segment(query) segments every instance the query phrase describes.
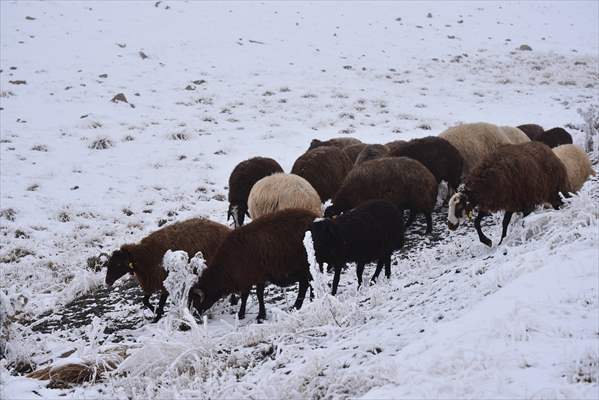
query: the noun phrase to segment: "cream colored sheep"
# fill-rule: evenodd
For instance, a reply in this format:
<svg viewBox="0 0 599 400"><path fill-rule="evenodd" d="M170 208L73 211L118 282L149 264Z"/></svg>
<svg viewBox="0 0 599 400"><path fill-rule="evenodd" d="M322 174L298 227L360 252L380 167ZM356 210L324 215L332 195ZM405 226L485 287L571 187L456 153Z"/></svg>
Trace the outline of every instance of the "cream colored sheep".
<svg viewBox="0 0 599 400"><path fill-rule="evenodd" d="M293 208L305 209L313 212L322 217L322 212L320 198L317 192L306 179L294 174L276 173L260 180L252 187L248 199L249 213L252 219L258 218L264 215L273 213L284 209Z"/></svg>
<svg viewBox="0 0 599 400"><path fill-rule="evenodd" d="M565 144L554 148L553 151L566 167L567 174L570 187L568 190L573 193L579 191L590 175L591 176L597 175L596 174L587 155L583 149L576 145L572 144Z"/></svg>
<svg viewBox="0 0 599 400"><path fill-rule="evenodd" d="M494 152L501 144L516 144L531 141L524 133L516 128L506 127L500 127L496 125L480 122L482 123L474 123L464 124L449 128L438 136L447 140L460 152L464 160L463 171L463 176L466 176L480 161Z"/></svg>

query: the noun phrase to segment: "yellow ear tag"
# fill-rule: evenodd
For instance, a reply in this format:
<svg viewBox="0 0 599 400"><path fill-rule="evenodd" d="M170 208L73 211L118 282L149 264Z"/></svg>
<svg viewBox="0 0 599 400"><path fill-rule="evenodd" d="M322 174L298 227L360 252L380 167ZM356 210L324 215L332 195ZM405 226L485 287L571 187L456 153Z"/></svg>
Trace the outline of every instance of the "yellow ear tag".
<svg viewBox="0 0 599 400"><path fill-rule="evenodd" d="M134 268L132 261L131 263L130 261L128 265L129 269L133 270Z"/></svg>
<svg viewBox="0 0 599 400"><path fill-rule="evenodd" d="M473 215L472 211L468 211L467 214L468 220L471 221L472 217L472 213Z"/></svg>

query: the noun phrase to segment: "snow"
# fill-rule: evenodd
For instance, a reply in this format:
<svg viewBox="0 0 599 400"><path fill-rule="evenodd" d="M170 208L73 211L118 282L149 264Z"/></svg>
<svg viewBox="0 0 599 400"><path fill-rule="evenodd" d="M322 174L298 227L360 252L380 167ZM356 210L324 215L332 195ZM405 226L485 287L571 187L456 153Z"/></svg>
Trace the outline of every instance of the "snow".
<svg viewBox="0 0 599 400"><path fill-rule="evenodd" d="M108 291L95 261L123 244L137 241L163 224L201 215L225 224L228 174L239 161L255 155L274 157L287 171L313 138L324 139L349 134L371 144L434 135L457 123L485 121L507 126L538 122L547 128L564 125L579 145L585 142L585 122L578 113L598 106L599 31L597 2L106 2L1 1L0 10L0 234L1 398L307 398L599 398L599 179L593 178L559 211L539 209L524 219L515 216L504 244L489 249L479 243L470 223L451 233L445 227L446 209L435 215L435 236L424 239L420 223L410 231L407 250L394 256L391 279L357 289L350 265L335 298L326 291L332 274L316 272L315 299L298 311L290 311L297 290L268 287L266 323L256 324L257 302L250 295L247 319L240 321L226 300L214 306L205 327L176 312L186 296L168 302L166 317L152 325L133 281L124 278ZM23 377L29 363L36 369L74 359L94 362L119 348L129 356L106 380L63 389L46 387L47 383ZM171 266L181 272L204 264L191 254ZM501 215L490 218L485 230L498 243ZM184 294L184 278L171 282ZM129 103L109 101L122 92ZM190 329L178 330L182 319Z"/></svg>

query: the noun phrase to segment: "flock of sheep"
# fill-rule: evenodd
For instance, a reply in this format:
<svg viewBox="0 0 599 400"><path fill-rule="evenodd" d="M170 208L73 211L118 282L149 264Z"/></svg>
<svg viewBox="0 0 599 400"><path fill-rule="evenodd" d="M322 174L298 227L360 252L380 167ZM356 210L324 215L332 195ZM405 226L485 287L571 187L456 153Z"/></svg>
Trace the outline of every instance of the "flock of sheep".
<svg viewBox="0 0 599 400"><path fill-rule="evenodd" d="M232 305L237 303L236 293L242 297L238 317L244 318L247 299L251 289L255 287L259 305L258 320L265 319L264 290L267 284L286 286L300 283L295 308L301 308L312 278L303 242L306 232L311 232L316 259L322 271L325 263L335 272L331 292L336 294L342 269L349 262L356 262L358 286L361 282L366 263L377 262L377 268L371 280L375 281L384 267L386 276L390 277L391 255L402 247L405 230L420 212L426 216L426 234L432 233L432 213L441 200L448 203L448 228L453 230L476 209L474 224L481 242L491 247L491 242L481 230L481 220L495 211L505 211L501 239L505 238L512 214L519 211L526 215L542 204L558 208L562 203L562 196L579 190L588 177L595 174L586 153L572 142L571 136L562 127L546 131L538 125L530 124L516 128L476 122L449 128L438 136L379 144L365 144L354 138L337 138L326 141L313 140L308 150L296 160L288 175L274 159L257 157L239 163L232 172L229 181L229 204L228 217L233 219L235 229L206 219L191 219L164 227L146 237L139 244L127 244L113 252L107 264L106 284L110 285L127 273L134 274L145 294L142 304L154 311L149 299L153 292L162 291L154 320L161 318L168 294L162 283L166 276L161 260L167 250L182 250L191 255L202 252L207 264L190 292L190 302L200 314L229 294ZM438 188L442 181L447 183L448 195L438 200ZM409 216L404 224L403 210L409 210ZM333 203L323 211L323 204L330 199ZM245 215L253 220L244 226Z"/></svg>

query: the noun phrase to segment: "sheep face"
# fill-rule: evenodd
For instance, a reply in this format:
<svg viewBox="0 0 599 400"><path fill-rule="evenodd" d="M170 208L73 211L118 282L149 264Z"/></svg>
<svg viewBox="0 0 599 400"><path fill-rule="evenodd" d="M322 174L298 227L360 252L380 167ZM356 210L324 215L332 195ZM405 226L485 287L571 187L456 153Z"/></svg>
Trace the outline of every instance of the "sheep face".
<svg viewBox="0 0 599 400"><path fill-rule="evenodd" d="M107 266L107 270L105 282L109 287L117 280L123 276L128 273L134 273L134 266L130 256L127 252L120 250L115 250L108 261Z"/></svg>
<svg viewBox="0 0 599 400"><path fill-rule="evenodd" d="M250 216L247 213L247 209L244 209L244 207L237 205L230 204L229 206L227 220L228 222L232 217L233 221L234 227L237 228L243 225L245 217L246 215Z"/></svg>
<svg viewBox="0 0 599 400"><path fill-rule="evenodd" d="M310 230L311 230L316 259L317 262L322 265L323 263L334 264L342 261L338 260L338 238L337 227L333 221L325 219L313 223Z"/></svg>
<svg viewBox="0 0 599 400"><path fill-rule="evenodd" d="M464 221L466 217L470 217L473 207L469 200L468 196L462 192L458 192L452 196L449 202L448 217L448 227L450 230L454 230L458 228L459 224Z"/></svg>
<svg viewBox="0 0 599 400"><path fill-rule="evenodd" d="M189 292L189 306L193 305L194 308L201 314L208 310L219 298L218 296L214 296L205 288L201 284L199 281Z"/></svg>

